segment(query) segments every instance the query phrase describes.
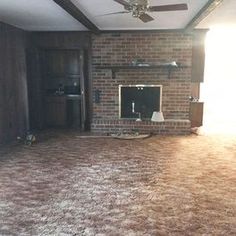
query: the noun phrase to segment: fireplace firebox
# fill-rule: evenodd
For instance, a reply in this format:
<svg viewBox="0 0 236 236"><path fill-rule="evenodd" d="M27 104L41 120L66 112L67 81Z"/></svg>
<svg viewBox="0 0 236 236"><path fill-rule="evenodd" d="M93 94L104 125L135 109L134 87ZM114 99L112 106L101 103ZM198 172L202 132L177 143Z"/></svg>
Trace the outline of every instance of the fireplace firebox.
<svg viewBox="0 0 236 236"><path fill-rule="evenodd" d="M154 111L161 111L162 86L163 85L119 85L119 114L120 118L133 118L147 119L151 119L152 115Z"/></svg>

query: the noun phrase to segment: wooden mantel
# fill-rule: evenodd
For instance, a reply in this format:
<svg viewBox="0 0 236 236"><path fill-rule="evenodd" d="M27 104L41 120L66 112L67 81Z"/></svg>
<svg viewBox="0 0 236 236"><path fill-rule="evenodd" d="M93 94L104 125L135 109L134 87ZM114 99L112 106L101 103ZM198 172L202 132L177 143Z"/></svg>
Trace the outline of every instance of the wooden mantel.
<svg viewBox="0 0 236 236"><path fill-rule="evenodd" d="M129 69L136 70L149 70L166 69L167 71L168 79L170 79L171 72L174 70L186 68L189 66L175 65L167 64L163 64L161 65L104 65L96 66L96 69L107 69L111 70L112 74L112 78L115 79L116 72L119 70L131 70Z"/></svg>

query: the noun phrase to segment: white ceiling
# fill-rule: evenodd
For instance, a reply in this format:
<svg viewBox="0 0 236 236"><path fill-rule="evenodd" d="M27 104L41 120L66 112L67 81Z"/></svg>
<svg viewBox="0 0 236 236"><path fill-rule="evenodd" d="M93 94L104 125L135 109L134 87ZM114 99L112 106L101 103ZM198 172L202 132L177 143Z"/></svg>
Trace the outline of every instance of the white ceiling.
<svg viewBox="0 0 236 236"><path fill-rule="evenodd" d="M206 28L225 27L236 27L236 0L224 0L222 4L218 7L207 17L196 27L198 28Z"/></svg>
<svg viewBox="0 0 236 236"><path fill-rule="evenodd" d="M123 6L112 0L70 0L101 30L137 30L160 29L180 29L185 27L190 21L207 2L209 0L149 0L151 6L158 5L174 4L183 3L187 3L189 9L186 11L181 11L161 12L149 13L155 20L148 23L144 23L140 20L132 17L131 14L124 14L104 16L100 16L100 15L124 10ZM29 31L71 31L88 30L84 26L67 13L66 11L61 8L52 0L0 0L0 20L7 23ZM221 6L219 7L198 25L198 28L209 28L213 26L228 23L236 25L236 0L225 0Z"/></svg>
<svg viewBox="0 0 236 236"><path fill-rule="evenodd" d="M79 30L86 30L86 28L51 0L0 0L0 21L7 23L26 30L33 31L35 30L40 31L45 31L70 30L74 31Z"/></svg>
<svg viewBox="0 0 236 236"><path fill-rule="evenodd" d="M120 11L124 11L124 7L120 4L111 0L72 0L74 4L80 8L84 13L99 29L104 30L127 30L134 29L138 30L159 29L180 29L185 27L188 23L206 3L208 1L206 0L149 0L150 6L172 4L183 3L187 3L189 10L185 11L157 12L148 14L156 20L146 23L144 23L140 20L131 16L131 14L124 14L104 16L100 16L100 15L108 13Z"/></svg>

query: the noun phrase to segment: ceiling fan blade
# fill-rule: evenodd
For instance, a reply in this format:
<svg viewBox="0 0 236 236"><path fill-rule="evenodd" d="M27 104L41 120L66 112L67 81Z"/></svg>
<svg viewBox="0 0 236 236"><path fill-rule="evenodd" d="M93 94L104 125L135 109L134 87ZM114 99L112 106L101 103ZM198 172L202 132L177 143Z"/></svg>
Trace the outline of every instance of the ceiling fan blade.
<svg viewBox="0 0 236 236"><path fill-rule="evenodd" d="M149 22L154 20L151 16L145 13L144 13L140 15L139 18L141 20L145 23Z"/></svg>
<svg viewBox="0 0 236 236"><path fill-rule="evenodd" d="M110 13L99 15L97 16L103 16L114 15L118 14L131 13L128 11L119 11L121 12L116 12Z"/></svg>
<svg viewBox="0 0 236 236"><path fill-rule="evenodd" d="M131 5L129 3L123 0L113 0L116 2L126 7L129 7Z"/></svg>
<svg viewBox="0 0 236 236"><path fill-rule="evenodd" d="M188 10L188 5L186 4L172 4L170 5L165 5L155 6L151 6L149 7L149 11L153 12L154 11L159 11L157 12L166 11L173 11Z"/></svg>

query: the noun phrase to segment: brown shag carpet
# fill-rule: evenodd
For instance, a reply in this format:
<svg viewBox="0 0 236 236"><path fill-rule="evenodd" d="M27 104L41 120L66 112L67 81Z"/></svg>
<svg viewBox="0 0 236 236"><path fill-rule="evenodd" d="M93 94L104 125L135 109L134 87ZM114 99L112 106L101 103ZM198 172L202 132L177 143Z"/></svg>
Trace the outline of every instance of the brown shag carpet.
<svg viewBox="0 0 236 236"><path fill-rule="evenodd" d="M108 138L78 138L75 133L64 132L64 134L54 133L40 135L38 143L30 147L21 144L0 149L0 235L57 235L61 236L78 235L112 235L137 236L154 235L236 235L236 138L219 136L173 136L167 137L157 136L142 140L120 140Z"/></svg>

